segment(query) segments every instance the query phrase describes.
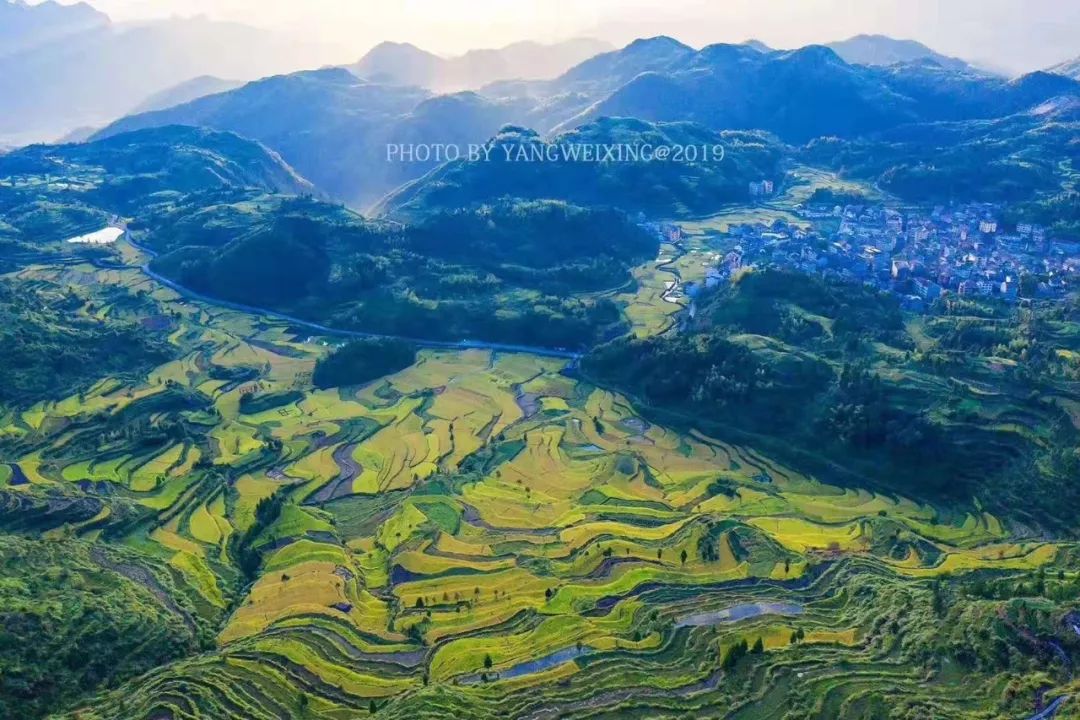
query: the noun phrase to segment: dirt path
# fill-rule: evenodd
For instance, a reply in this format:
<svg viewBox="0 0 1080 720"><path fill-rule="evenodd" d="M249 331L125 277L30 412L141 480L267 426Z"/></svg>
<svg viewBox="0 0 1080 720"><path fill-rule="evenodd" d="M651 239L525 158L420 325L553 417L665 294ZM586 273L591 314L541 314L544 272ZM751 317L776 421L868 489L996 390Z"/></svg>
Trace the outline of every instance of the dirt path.
<svg viewBox="0 0 1080 720"><path fill-rule="evenodd" d="M341 471L337 478L328 483L321 488L308 500L308 504L323 504L339 498L351 495L353 490L353 481L363 472L363 468L352 456L358 444L352 443L337 448L332 454L332 458Z"/></svg>
<svg viewBox="0 0 1080 720"><path fill-rule="evenodd" d="M143 586L171 613L179 617L193 635L197 634L197 627L195 621L187 611L178 605L154 575L144 567L134 564L114 562L101 547L93 547L90 551L91 559L103 568L117 573L134 582Z"/></svg>

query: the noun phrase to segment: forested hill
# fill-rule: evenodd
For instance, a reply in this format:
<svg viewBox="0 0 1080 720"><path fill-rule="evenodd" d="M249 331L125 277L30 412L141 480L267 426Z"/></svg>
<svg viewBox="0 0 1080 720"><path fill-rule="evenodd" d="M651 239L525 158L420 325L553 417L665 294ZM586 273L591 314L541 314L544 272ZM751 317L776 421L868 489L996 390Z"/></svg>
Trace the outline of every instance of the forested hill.
<svg viewBox="0 0 1080 720"><path fill-rule="evenodd" d="M288 312L338 328L454 342L465 338L553 347L584 347L619 329L622 319L610 299L575 297L628 284L631 267L657 254L657 240L618 211L574 206L557 202L503 201L472 209L437 213L409 226L371 222L338 206L310 200L269 197L236 205L224 203L190 214L185 210L168 212L140 222L135 231L166 252L152 264L155 270L188 287L218 298Z"/></svg>
<svg viewBox="0 0 1080 720"><path fill-rule="evenodd" d="M0 155L0 202L1 232L16 240L37 244L64 239L103 226L110 215L138 216L152 207L170 207L195 194L225 194L248 191L311 194L314 189L276 154L257 143L232 134L196 128L175 126L138 131L90 143L53 146L37 145Z"/></svg>
<svg viewBox="0 0 1080 720"><path fill-rule="evenodd" d="M466 207L506 197L562 200L576 204L609 206L656 216L695 215L717 210L725 204L749 199L749 182L777 177L783 148L767 134L752 132L715 132L694 123L649 123L627 118L605 118L545 141L535 131L508 126L490 141L490 152L482 159L451 162L389 196L375 211L398 217L414 217L457 207ZM693 149L694 156L631 160L590 161L583 153L575 157L569 154L589 147L598 159L597 145L640 149L670 148ZM532 162L536 156L556 158L552 161Z"/></svg>
<svg viewBox="0 0 1080 720"><path fill-rule="evenodd" d="M1080 498L1073 479L1080 470L1080 435L1061 406L1047 397L1075 393L1076 367L1067 360L1077 349L1077 307L1027 310L981 308L959 301L942 301L927 319L904 316L894 298L861 286L768 269L749 273L699 301L698 319L690 332L676 336L619 339L594 351L583 364L588 376L639 398L645 405L707 423L712 430L754 434L810 471L845 476L860 484L880 485L926 498L975 498L1036 526L1072 527L1071 508ZM995 387L993 394L980 393L979 387Z"/></svg>

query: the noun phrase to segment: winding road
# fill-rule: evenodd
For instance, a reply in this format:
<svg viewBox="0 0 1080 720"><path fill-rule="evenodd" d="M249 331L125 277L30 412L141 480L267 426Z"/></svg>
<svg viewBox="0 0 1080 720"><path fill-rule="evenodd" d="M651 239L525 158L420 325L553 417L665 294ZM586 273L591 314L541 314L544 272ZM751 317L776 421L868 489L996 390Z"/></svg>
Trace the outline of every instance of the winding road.
<svg viewBox="0 0 1080 720"><path fill-rule="evenodd" d="M1041 712L1028 718L1028 720L1050 720L1055 717L1063 704L1070 699L1070 696L1064 695L1055 700Z"/></svg>
<svg viewBox="0 0 1080 720"><path fill-rule="evenodd" d="M316 334L357 339L388 339L405 341L419 347L449 350L486 350L496 352L530 354L539 356L580 361L582 353L567 350L534 346L467 340L456 342L442 341L348 330L334 328L268 309L214 298L194 291L153 271L148 263L138 268L148 277L189 299L227 309L283 321L310 330ZM128 234L125 238L129 244L152 258L156 257L156 252L134 241Z"/></svg>

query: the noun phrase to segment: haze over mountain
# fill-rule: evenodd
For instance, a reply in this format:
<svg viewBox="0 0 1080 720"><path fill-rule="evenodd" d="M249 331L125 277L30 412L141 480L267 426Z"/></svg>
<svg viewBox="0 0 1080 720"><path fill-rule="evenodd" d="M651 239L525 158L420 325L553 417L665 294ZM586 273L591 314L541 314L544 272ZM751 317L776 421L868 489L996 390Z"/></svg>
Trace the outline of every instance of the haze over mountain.
<svg viewBox="0 0 1080 720"><path fill-rule="evenodd" d="M595 37L620 47L635 38L664 34L696 47L756 38L775 48L793 49L810 44L822 44L861 34L879 34L916 40L946 55L993 67L1013 76L1050 66L1078 53L1076 39L1080 23L1080 4L1063 0L877 0L858 4L847 0L802 0L792 3L764 3L759 0L726 0L720 4L694 0L593 0L579 3L509 2L502 0L412 0L406 3L374 3L351 0L319 0L314 3L298 3L293 0L87 0L117 20L145 20L197 14L313 37L347 51L334 62L346 62L386 39L407 42L445 56L460 55L473 48L490 47L528 39L548 43L575 37Z"/></svg>
<svg viewBox="0 0 1080 720"><path fill-rule="evenodd" d="M235 89L245 84L243 81L225 79L209 75L204 75L183 82L155 93L140 103L129 114L138 114L162 110L184 104L203 97L224 92Z"/></svg>
<svg viewBox="0 0 1080 720"><path fill-rule="evenodd" d="M307 0L88 0L93 8L145 15L137 25L113 25L89 7L0 0L19 49L0 53L0 112L24 138L70 122L102 122L66 136L86 140L0 150L0 720L502 720L737 717L747 720L1080 720L1080 195L1080 85L1067 66L1005 78L952 59L970 32L999 39L973 46L1010 64L1064 26L1069 50L1043 68L1075 54L1077 0L980 0L584 0ZM608 39L621 19L647 27L616 51L575 40L595 21ZM325 50L335 34L354 43L326 62L280 44L274 25ZM161 18L167 8L206 17Z"/></svg>
<svg viewBox="0 0 1080 720"><path fill-rule="evenodd" d="M266 78L225 93L208 96L177 107L123 119L97 134L101 138L141 128L178 124L203 126L230 131L259 141L280 152L291 165L325 191L356 206L366 206L395 187L434 168L437 162L400 163L387 161L387 143L481 143L503 125L526 113L527 108L511 101L492 101L471 92L437 97L418 87L378 84L359 79L341 67L319 70Z"/></svg>
<svg viewBox="0 0 1080 720"><path fill-rule="evenodd" d="M885 66L894 64L928 60L949 69L964 71L970 69L970 65L962 60L946 56L917 41L896 39L882 35L864 35L855 36L843 41L829 43L827 47L831 48L843 59L850 64L873 65Z"/></svg>
<svg viewBox="0 0 1080 720"><path fill-rule="evenodd" d="M1023 110L1057 95L1077 93L1080 84L1052 75L1037 72L1013 81L945 68L936 63L893 66L882 68L848 64L829 48L814 45L792 51L763 53L747 45L714 45L695 52L666 37L638 41L612 56L597 58L575 69L553 84L555 89L565 91L581 86L583 68L603 61L610 73L625 61L659 54L654 65L631 64L631 71L645 69L608 96L561 124L562 130L602 116L630 116L652 121L692 120L716 129L766 129L791 142L802 142L821 135L851 136L913 122L998 117Z"/></svg>
<svg viewBox="0 0 1080 720"><path fill-rule="evenodd" d="M1080 56L1054 66L1048 69L1047 72L1066 76L1080 81Z"/></svg>
<svg viewBox="0 0 1080 720"><path fill-rule="evenodd" d="M31 5L22 0L3 0L0 4L0 57L27 50L49 42L59 40L67 36L109 25L109 18L87 4L63 5L52 0L36 5Z"/></svg>
<svg viewBox="0 0 1080 720"><path fill-rule="evenodd" d="M553 78L592 56L613 49L610 44L589 38L581 38L548 45L532 42L519 42L497 49L472 50L458 57L444 58L407 43L382 42L348 69L359 77L372 81L404 85L414 85L443 92L477 88L499 80L523 79L532 80Z"/></svg>
<svg viewBox="0 0 1080 720"><path fill-rule="evenodd" d="M164 110L127 117L102 131L100 137L147 127L176 124L206 126L253 138L280 152L286 161L328 194L358 207L367 207L398 186L432 171L441 161L388 161L387 145L397 143L446 143L460 146L485 142L506 124L521 125L545 135L571 130L604 117L632 117L651 122L696 122L712 130L765 130L790 143L803 143L821 136L857 137L912 123L990 119L1024 111L1054 98L1080 94L1080 83L1057 75L1036 73L1011 81L967 70L951 69L931 60L880 67L848 64L828 47L812 46L792 51L761 51L750 45L712 45L699 51L666 37L637 40L622 49L593 57L552 80L498 82L474 92L437 96L422 88L363 80L341 67L272 77ZM387 46L386 50L416 58L424 57L403 46Z"/></svg>
<svg viewBox="0 0 1080 720"><path fill-rule="evenodd" d="M51 2L36 5L0 0L0 97L0 139L15 143L55 139L78 127L103 124L126 113L154 93L203 75L252 79L303 66L303 58L309 53L304 42L240 24L216 22L203 18L165 20L135 25L114 24L85 4L66 6Z"/></svg>

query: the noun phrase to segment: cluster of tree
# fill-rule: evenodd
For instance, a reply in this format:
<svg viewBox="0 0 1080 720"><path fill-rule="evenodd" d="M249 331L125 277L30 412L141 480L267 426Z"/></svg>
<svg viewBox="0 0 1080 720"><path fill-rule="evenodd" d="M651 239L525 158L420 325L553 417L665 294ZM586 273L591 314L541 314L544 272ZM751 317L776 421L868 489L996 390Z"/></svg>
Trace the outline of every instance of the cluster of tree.
<svg viewBox="0 0 1080 720"><path fill-rule="evenodd" d="M1071 190L1044 199L1017 204L1007 207L1003 218L1006 224L1012 227L1020 223L1028 223L1041 225L1047 228L1051 237L1074 240L1080 240L1080 192Z"/></svg>
<svg viewBox="0 0 1080 720"><path fill-rule="evenodd" d="M33 402L45 397L56 397L75 393L108 375L139 373L168 360L172 352L163 334L148 331L136 325L109 320L93 321L79 317L77 313L83 302L73 297L56 298L43 296L27 283L0 279L0 404L17 404Z"/></svg>
<svg viewBox="0 0 1080 720"><path fill-rule="evenodd" d="M759 655L764 653L764 644L762 638L757 638L752 646L744 638L726 650L721 661L721 668L726 671L731 671L736 668L740 660L749 655Z"/></svg>
<svg viewBox="0 0 1080 720"><path fill-rule="evenodd" d="M4 535L0 544L0 619L0 717L33 719L62 711L67 704L199 650L195 634L170 612L142 585L104 567L90 557L90 544L62 541L44 541Z"/></svg>
<svg viewBox="0 0 1080 720"><path fill-rule="evenodd" d="M1062 160L1078 160L1078 151L1074 142L1077 122L1027 113L992 121L975 120L905 126L875 136L858 139L822 138L811 141L802 151L803 158L811 164L833 168L846 176L875 181L888 191L910 201L925 202L964 201L1019 202L1058 192L1064 179ZM1037 216L1037 206L1028 211Z"/></svg>
<svg viewBox="0 0 1080 720"><path fill-rule="evenodd" d="M305 397L304 393L298 390L269 393L249 393L242 396L240 400L239 407L241 413L251 415L257 414L292 404L301 400Z"/></svg>
<svg viewBox="0 0 1080 720"><path fill-rule="evenodd" d="M825 187L821 187L816 189L806 201L806 205L816 206L820 205L833 207L837 206L860 205L869 203L869 199L865 194L855 191L838 190L833 188Z"/></svg>
<svg viewBox="0 0 1080 720"><path fill-rule="evenodd" d="M277 521L288 498L288 490L280 490L269 497L261 499L256 507L255 521L243 534L235 534L230 537L230 553L235 560L244 577L250 580L254 580L262 564L262 550L256 543L263 532Z"/></svg>
<svg viewBox="0 0 1080 720"><path fill-rule="evenodd" d="M893 298L862 286L767 269L746 275L727 287L698 299L697 319L688 332L663 337L619 339L595 349L582 363L586 376L635 397L647 412L661 412L666 422L706 422L714 431L751 432L771 440L770 451L806 465L808 472L834 472L837 466L910 493L939 498L977 495L1003 512L1022 513L1028 522L1069 525L1060 499L1080 496L1069 479L1080 466L1080 434L1058 405L1040 398L1062 374L1050 360L1062 337L1062 324L1030 319L1021 322L946 316L932 318L916 345ZM970 393L970 382L997 387L1023 431L1000 426L1001 408L979 408L986 396ZM979 358L1021 338L1027 343L1014 368L993 374ZM1069 393L1068 385L1058 384L1054 392Z"/></svg>
<svg viewBox="0 0 1080 720"><path fill-rule="evenodd" d="M406 341L386 338L359 339L337 348L317 361L313 375L313 382L316 387L324 389L343 386L363 384L407 368L416 361L416 346Z"/></svg>
<svg viewBox="0 0 1080 720"><path fill-rule="evenodd" d="M609 300L576 296L629 283L631 267L656 253L658 240L617 211L546 202L505 201L471 210L439 213L411 226L369 222L338 207L310 200L273 198L246 208L246 229L224 246L215 232L204 243L196 226L173 220L170 211L146 226L168 225L169 232L151 234L163 249L175 248L154 262L155 270L198 292L241 304L282 310L336 326L382 334L446 340L469 338L539 345L575 347L597 340L621 317ZM233 210L217 209L231 228L238 219Z"/></svg>

